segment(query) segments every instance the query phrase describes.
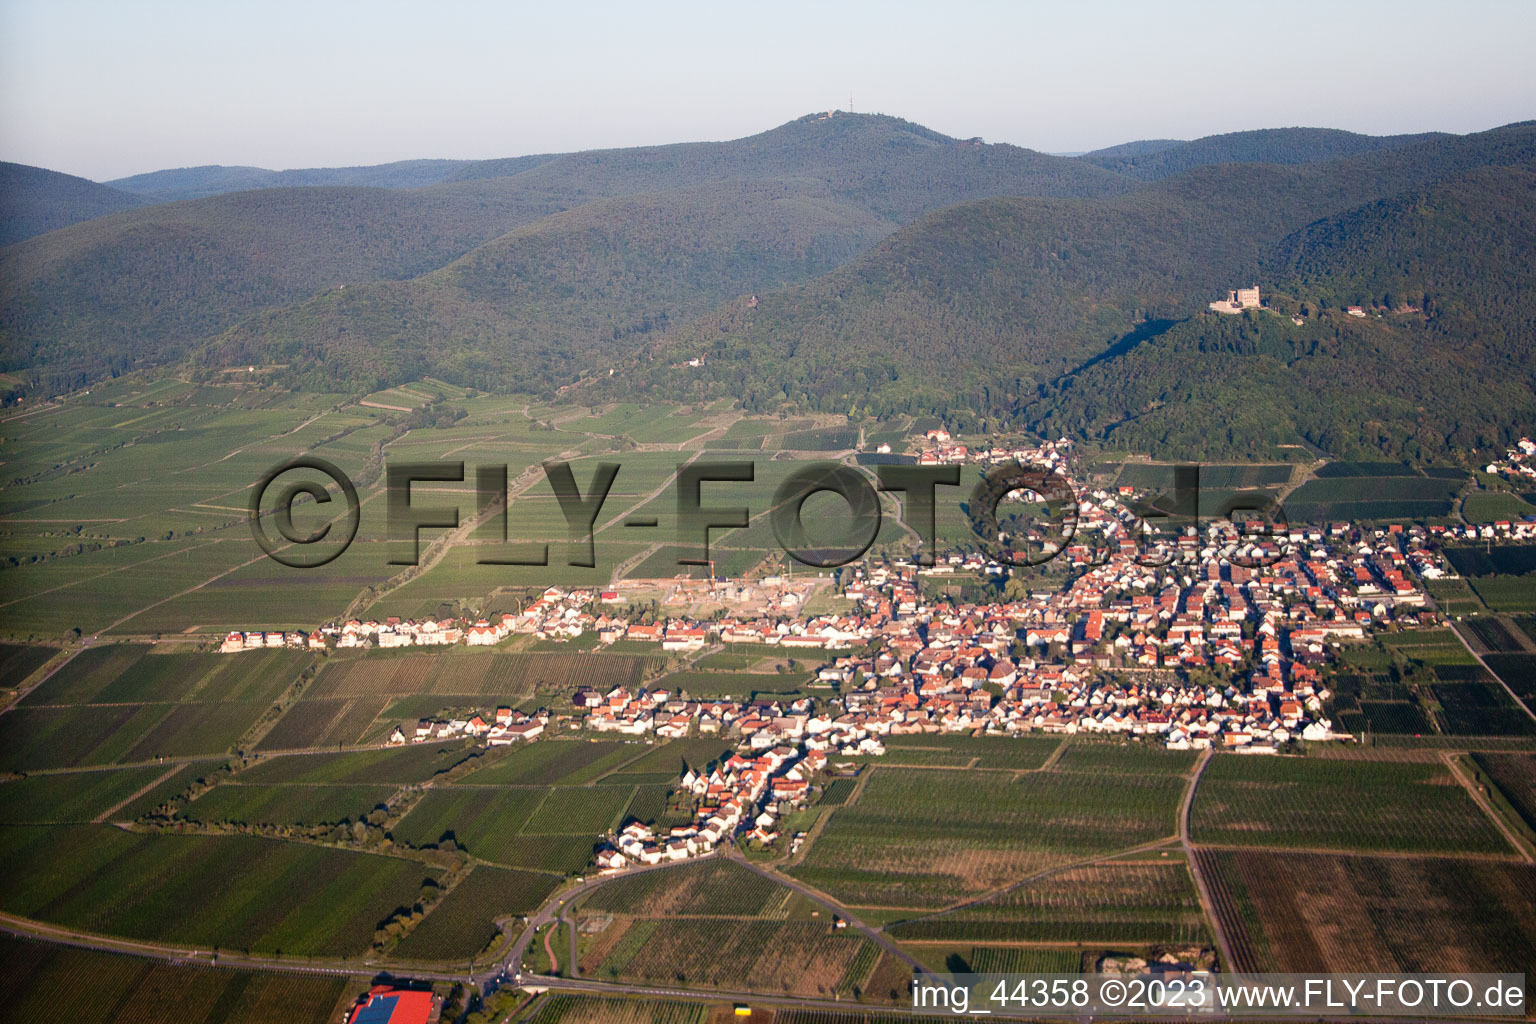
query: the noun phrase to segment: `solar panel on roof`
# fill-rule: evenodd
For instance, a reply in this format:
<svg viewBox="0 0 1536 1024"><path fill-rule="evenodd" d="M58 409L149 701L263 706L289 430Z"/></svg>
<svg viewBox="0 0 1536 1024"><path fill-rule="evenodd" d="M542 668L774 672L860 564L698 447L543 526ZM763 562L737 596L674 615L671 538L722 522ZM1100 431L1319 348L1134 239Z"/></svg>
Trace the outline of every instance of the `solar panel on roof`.
<svg viewBox="0 0 1536 1024"><path fill-rule="evenodd" d="M390 995L374 997L353 1016L351 1024L388 1024L399 999L399 995Z"/></svg>

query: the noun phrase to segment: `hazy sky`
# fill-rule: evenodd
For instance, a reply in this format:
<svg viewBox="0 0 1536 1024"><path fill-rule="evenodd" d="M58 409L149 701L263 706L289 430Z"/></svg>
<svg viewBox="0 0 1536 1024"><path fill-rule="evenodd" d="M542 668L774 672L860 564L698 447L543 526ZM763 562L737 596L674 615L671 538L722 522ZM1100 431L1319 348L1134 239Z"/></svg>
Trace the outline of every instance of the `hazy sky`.
<svg viewBox="0 0 1536 1024"><path fill-rule="evenodd" d="M1258 127L1316 125L1374 133L1477 130L1536 116L1536 80L1528 50L1536 32L1536 4L1526 0L1292 0L1268 4L1071 0L1042 3L775 3L771 4L346 2L0 0L0 157L102 180L160 168L215 163L281 168L367 164L416 157L482 158L577 149L741 137L818 109L848 107L897 115L944 132L1054 151L1086 150L1138 138L1183 138Z"/></svg>

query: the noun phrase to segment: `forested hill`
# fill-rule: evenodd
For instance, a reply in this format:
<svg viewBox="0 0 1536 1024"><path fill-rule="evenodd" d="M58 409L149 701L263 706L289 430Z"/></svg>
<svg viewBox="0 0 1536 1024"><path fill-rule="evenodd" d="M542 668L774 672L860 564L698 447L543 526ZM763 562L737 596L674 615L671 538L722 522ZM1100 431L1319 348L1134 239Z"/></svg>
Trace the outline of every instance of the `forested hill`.
<svg viewBox="0 0 1536 1024"><path fill-rule="evenodd" d="M438 159L424 159L369 166L300 169L279 171L256 167L212 165L156 171L108 181L107 186L139 196L147 202L161 203L257 189L304 187L351 187L416 188L447 180L470 161ZM541 158L522 158L533 162Z"/></svg>
<svg viewBox="0 0 1536 1024"><path fill-rule="evenodd" d="M988 200L939 211L819 281L729 306L669 334L669 344L633 372L661 394L736 395L757 409L782 405L866 413L940 412L962 422L1009 423L1180 456L1275 454L1274 445L1309 441L1323 448L1414 458L1483 446L1533 426L1532 302L1520 284L1536 241L1531 162L1536 155L1536 128L1522 126L1313 166L1208 168L1108 201ZM1231 318L1201 312L1227 288L1256 281L1276 298L1276 311ZM1416 308L1363 319L1338 312L1350 304ZM700 369L676 366L693 355L704 357Z"/></svg>
<svg viewBox="0 0 1536 1024"><path fill-rule="evenodd" d="M697 195L707 205L712 187L752 182L777 185L804 197L793 218L798 225L823 216L827 237L816 250L846 258L923 212L980 195L1109 195L1135 187L1131 180L1072 160L1017 149L960 143L891 117L841 115L800 120L733 143L667 146L505 162L459 180L412 190L273 188L150 207L81 224L0 251L0 369L28 369L56 389L121 369L165 364L257 313L304 301L322 290L427 274L496 236L546 216L606 198L655 194L672 212L609 225L631 256L664 270L688 244L664 230L650 237L658 218L683 223L700 212L681 207ZM625 296L621 280L601 282L606 306L631 325L678 313L682 307L657 308L647 285ZM811 259L796 273L742 274L729 289L700 292L710 302L767 284L802 280L829 268ZM428 314L433 296L417 288L404 301L440 322L465 307L451 292ZM577 264L563 262L559 287L577 295L594 287ZM732 218L747 252L755 235L776 229ZM497 365L520 365L520 353L504 345L490 356ZM551 334L565 336L590 321L550 322ZM496 317L528 318L529 308L489 311ZM726 270L754 265L745 257L721 264ZM883 222L879 231L869 231L869 217ZM304 342L318 353L318 336Z"/></svg>
<svg viewBox="0 0 1536 1024"><path fill-rule="evenodd" d="M6 245L110 213L139 206L143 200L132 195L79 177L17 163L0 162L0 245Z"/></svg>
<svg viewBox="0 0 1536 1024"><path fill-rule="evenodd" d="M1383 138L1291 129L1177 143L1141 142L1076 160L953 138L892 117L814 114L748 139L464 164L422 189L271 188L118 212L0 249L0 370L24 371L45 388L74 386L111 372L177 363L196 374L261 363L290 385L357 392L430 374L475 387L604 398L732 398L751 408L940 414L959 425L1025 426L1180 456L1267 453L1282 443L1417 458L1530 430L1532 308L1527 293L1536 121L1470 135ZM1227 289L1258 282L1275 308L1230 318L1204 312Z"/></svg>
<svg viewBox="0 0 1536 1024"><path fill-rule="evenodd" d="M162 365L182 358L191 347L261 309L290 303L349 282L420 275L451 261L487 239L552 212L550 202L452 191L307 188L255 191L120 212L55 231L0 250L0 360L6 370L25 370L57 390L132 367Z"/></svg>
<svg viewBox="0 0 1536 1024"><path fill-rule="evenodd" d="M232 330L198 357L198 363L212 367L253 363L287 363L294 384L333 391L407 380L426 374L536 392L607 370L618 353L630 353L650 333L700 313L743 291L766 291L826 273L889 232L892 225L868 211L809 186L748 182L602 200L540 220L493 240L433 274L409 281L377 282L324 292L305 302L253 318Z"/></svg>
<svg viewBox="0 0 1536 1024"><path fill-rule="evenodd" d="M971 198L1007 195L1052 196L1107 196L1134 189L1135 181L1078 161L1011 146L957 140L896 117L834 112L804 117L758 135L723 143L698 143L576 153L553 158L528 168L514 161L491 161L459 170L458 179L501 178L508 187L602 198L736 181L811 181L894 222L906 223L922 213Z"/></svg>
<svg viewBox="0 0 1536 1024"><path fill-rule="evenodd" d="M1256 163L1294 165L1330 160L1447 137L1441 133L1383 136L1371 136L1333 129L1295 127L1279 129L1264 129L1211 136L1188 142L1157 140L1130 143L1081 155L1082 161L1142 180L1157 180L1179 174L1196 167L1232 163Z"/></svg>

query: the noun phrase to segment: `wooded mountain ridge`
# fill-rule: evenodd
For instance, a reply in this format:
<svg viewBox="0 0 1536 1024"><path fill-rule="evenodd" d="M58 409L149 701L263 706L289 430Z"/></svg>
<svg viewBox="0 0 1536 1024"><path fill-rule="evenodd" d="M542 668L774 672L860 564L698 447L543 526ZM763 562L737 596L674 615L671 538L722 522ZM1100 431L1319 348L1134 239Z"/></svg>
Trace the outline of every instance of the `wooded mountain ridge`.
<svg viewBox="0 0 1536 1024"><path fill-rule="evenodd" d="M1148 450L1254 455L1291 443L1424 459L1531 428L1531 311L1518 280L1528 272L1536 127L1529 122L1471 135L1365 136L1319 129L1272 129L1184 142L1153 140L1067 158L947 136L893 117L813 114L749 139L477 162L425 161L313 173L218 167L142 176L93 199L133 204L0 249L0 367L53 392L109 374L175 364L209 374L235 364L279 365L292 385L361 391L429 374L483 388L607 397L736 398L751 408L823 409L869 416L919 412L986 426L1025 426ZM1259 282L1273 308L1232 317L1202 312L1228 288ZM145 197L254 183L256 188L149 206ZM1344 317L1344 304L1383 309L1382 318ZM1263 397L1260 386L1312 396Z"/></svg>

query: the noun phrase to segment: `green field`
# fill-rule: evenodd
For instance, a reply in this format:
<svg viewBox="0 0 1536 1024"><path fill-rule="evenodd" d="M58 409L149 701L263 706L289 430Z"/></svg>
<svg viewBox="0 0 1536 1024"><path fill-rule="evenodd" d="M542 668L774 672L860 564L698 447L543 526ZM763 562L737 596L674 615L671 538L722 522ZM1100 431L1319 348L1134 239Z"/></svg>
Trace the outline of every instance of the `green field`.
<svg viewBox="0 0 1536 1024"><path fill-rule="evenodd" d="M467 784L494 785L572 785L590 782L627 760L640 754L643 748L635 744L612 741L581 742L577 741L541 740L528 745L514 748L504 757L485 767L478 769L463 780Z"/></svg>
<svg viewBox="0 0 1536 1024"><path fill-rule="evenodd" d="M887 926L892 935L903 940L1001 942L1019 941L1105 944L1111 946L1144 946L1180 943L1202 944L1208 940L1203 911L1183 857L1166 860L1104 863L1066 870L957 911Z"/></svg>
<svg viewBox="0 0 1536 1024"><path fill-rule="evenodd" d="M57 648L34 645L0 644L0 689L11 689L19 686L34 672L58 652Z"/></svg>
<svg viewBox="0 0 1536 1024"><path fill-rule="evenodd" d="M1176 833L1174 815L1185 781L1174 774L1116 776L1101 772L1033 772L1018 776L945 769L903 771L893 767L876 767L856 804L839 807L792 874L852 906L939 907L1067 861L1133 846Z"/></svg>
<svg viewBox="0 0 1536 1024"><path fill-rule="evenodd" d="M499 918L528 913L537 908L553 890L559 880L548 874L478 866L431 910L427 917L396 946L391 955L397 959L448 962L464 962L484 950L498 933L493 921Z"/></svg>
<svg viewBox="0 0 1536 1024"><path fill-rule="evenodd" d="M1486 523L1499 521L1516 522L1530 515L1536 515L1536 508L1516 495L1506 492L1479 492L1468 494L1463 505L1463 516L1471 523Z"/></svg>
<svg viewBox="0 0 1536 1024"><path fill-rule="evenodd" d="M698 771L728 756L734 749L734 744L726 739L700 737L696 739L675 740L660 744L636 760L627 764L607 781L616 781L631 775L655 775L661 778L645 780L662 782L678 779L688 766Z"/></svg>
<svg viewBox="0 0 1536 1024"><path fill-rule="evenodd" d="M129 769L37 775L0 783L0 824L43 824L88 822L129 799L167 773L167 769L156 765Z"/></svg>
<svg viewBox="0 0 1536 1024"><path fill-rule="evenodd" d="M1536 755L1530 754L1475 752L1471 755L1479 768L1484 772L1527 827L1536 831Z"/></svg>
<svg viewBox="0 0 1536 1024"><path fill-rule="evenodd" d="M146 645L111 645L82 650L47 681L29 694L22 706L197 702L272 702L292 683L313 657L303 651L261 650L232 655L193 653L167 653Z"/></svg>
<svg viewBox="0 0 1536 1024"><path fill-rule="evenodd" d="M329 753L275 756L263 759L241 773L239 781L251 783L345 784L350 783L387 783L399 785L423 782L470 758L482 755L482 750L464 741L454 741L447 743L424 743L405 747L333 754Z"/></svg>
<svg viewBox="0 0 1536 1024"><path fill-rule="evenodd" d="M1100 741L1078 738L1069 744L1055 763L1055 769L1063 771L1134 775L1149 774L1182 774L1192 770L1197 755L1188 751L1171 751L1162 746L1145 743L1127 743L1115 741Z"/></svg>
<svg viewBox="0 0 1536 1024"><path fill-rule="evenodd" d="M207 703L88 706L56 708L19 707L0 717L0 772L149 761L160 757L210 755L226 752L266 712L267 704L220 702Z"/></svg>
<svg viewBox="0 0 1536 1024"><path fill-rule="evenodd" d="M704 1024L708 1009L698 1003L644 1000L575 995L551 995L541 1000L532 1016L527 1018L527 1024Z"/></svg>
<svg viewBox="0 0 1536 1024"><path fill-rule="evenodd" d="M502 789L485 787L433 788L394 828L395 837L417 846L436 845L446 836L478 858L500 865L560 873L577 872L589 863L600 835L618 823L620 815L628 806L635 791L623 786L531 788Z"/></svg>
<svg viewBox="0 0 1536 1024"><path fill-rule="evenodd" d="M732 861L714 858L671 868L621 877L601 886L582 900L583 913L602 912L639 916L761 916L784 901L788 891L774 882Z"/></svg>
<svg viewBox="0 0 1536 1024"><path fill-rule="evenodd" d="M1203 844L1373 851L1509 853L1507 842L1442 764L1219 755L1205 768L1190 816L1194 840Z"/></svg>
<svg viewBox="0 0 1536 1024"><path fill-rule="evenodd" d="M770 699L779 694L803 695L810 677L804 673L758 673L713 671L707 672L685 671L667 675L655 685L681 693L686 693L690 699L719 698L748 699L759 693Z"/></svg>
<svg viewBox="0 0 1536 1024"><path fill-rule="evenodd" d="M724 432L724 442L757 449L760 480L750 488L754 514L762 514L786 468L767 456L787 444L820 451L852 446L859 431L839 418L747 421L724 402L704 408L655 403L584 407L530 403L526 396L470 396L422 383L383 391L381 405L416 408L433 393L467 414L450 425L405 428L403 411L357 406L355 396L295 393L234 383L218 386L137 380L76 395L44 414L15 418L0 446L12 478L0 506L0 558L8 559L5 628L15 638L109 634L141 637L192 630L210 638L230 629L309 628L361 600L371 615L437 616L449 609L485 610L502 586L605 585L619 562L646 554L647 541L613 527L643 503L666 519L676 504L668 486L678 466L706 447L702 434ZM550 543L550 565L534 568L476 564L488 549L461 544L431 569L392 589L385 584L398 570L388 564L378 453L387 443L391 455L418 460L463 459L468 465L506 464L511 479L560 451L576 451L573 470L584 487L595 463L622 453L621 470L598 519L597 569L566 565L566 526L547 481L538 470L517 485L508 521L511 542ZM261 558L244 522L251 486L268 468L302 453L328 458L360 481L363 506L358 540L340 559L318 570L298 573ZM722 546L722 567L738 572L769 553L744 536ZM443 495L464 509L474 502L472 481ZM678 451L634 451L631 443L683 445ZM482 542L494 531L489 525L474 534Z"/></svg>
<svg viewBox="0 0 1536 1024"><path fill-rule="evenodd" d="M1289 495L1284 504L1285 515L1291 522L1372 521L1419 521L1447 516L1452 512L1453 499L1464 479L1445 476L1423 476L1401 465L1365 463L1355 464L1331 463Z"/></svg>
<svg viewBox="0 0 1536 1024"><path fill-rule="evenodd" d="M1489 609L1497 612L1524 613L1536 611L1536 572L1529 572L1522 576L1510 576L1504 575L1474 578L1469 581L1478 596Z"/></svg>
<svg viewBox="0 0 1536 1024"><path fill-rule="evenodd" d="M270 728L256 745L258 751L291 750L354 744L359 743L389 702L388 696L306 700L298 701Z"/></svg>
<svg viewBox="0 0 1536 1024"><path fill-rule="evenodd" d="M30 1024L329 1024L353 989L346 978L174 964L3 936L0 940L0 958L8 967L0 976L0 1021Z"/></svg>
<svg viewBox="0 0 1536 1024"><path fill-rule="evenodd" d="M967 767L1003 770L1030 770L1039 768L1062 743L1060 738L1036 735L1002 737L994 736L973 737L968 735L925 735L921 736L894 736L887 739L885 755L853 758L873 764L961 768Z"/></svg>
<svg viewBox="0 0 1536 1024"><path fill-rule="evenodd" d="M408 860L243 836L137 835L107 825L61 827L0 826L0 850L9 869L0 881L0 905L8 912L68 927L150 941L277 954L342 957L359 955L369 946L378 923L400 906L410 906L428 872L422 864ZM251 897L276 893L283 899Z"/></svg>
<svg viewBox="0 0 1536 1024"><path fill-rule="evenodd" d="M397 788L387 785L294 786L290 785L243 785L226 783L215 787L188 804L178 816L186 820L207 823L227 822L241 824L318 825L360 820L376 807L386 803Z"/></svg>

